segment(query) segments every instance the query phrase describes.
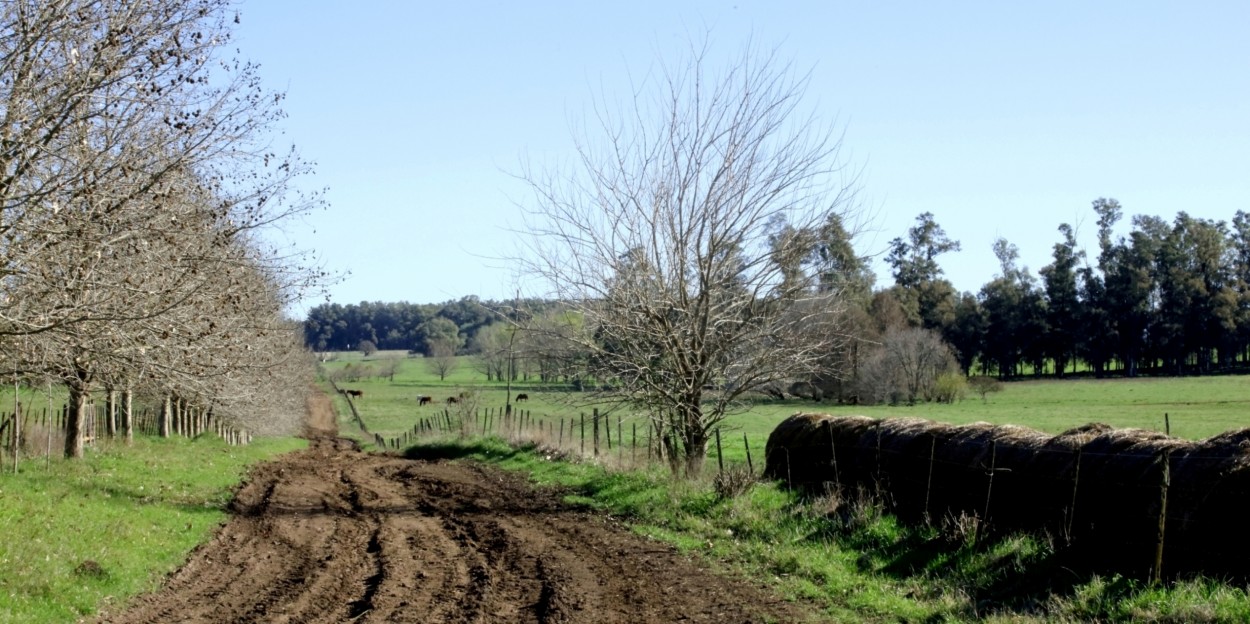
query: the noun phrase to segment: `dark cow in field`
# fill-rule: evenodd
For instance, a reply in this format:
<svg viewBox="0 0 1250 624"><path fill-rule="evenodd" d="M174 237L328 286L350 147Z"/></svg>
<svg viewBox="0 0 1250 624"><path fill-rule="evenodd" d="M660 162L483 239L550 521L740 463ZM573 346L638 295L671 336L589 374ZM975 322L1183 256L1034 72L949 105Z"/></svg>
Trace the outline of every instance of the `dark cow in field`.
<svg viewBox="0 0 1250 624"><path fill-rule="evenodd" d="M526 401L529 399L528 394L524 393L521 393L517 394L515 399L517 402Z"/></svg>
<svg viewBox="0 0 1250 624"><path fill-rule="evenodd" d="M432 397L428 396L421 395L417 397L419 402L419 406L423 406L427 404L431 404L433 401Z"/></svg>
<svg viewBox="0 0 1250 624"><path fill-rule="evenodd" d="M447 402L449 404L455 404L459 402L458 398L454 396L450 397L448 397Z"/></svg>
<svg viewBox="0 0 1250 624"><path fill-rule="evenodd" d="M364 393L360 390L350 389L346 389L342 392L348 396L358 398L362 398Z"/></svg>

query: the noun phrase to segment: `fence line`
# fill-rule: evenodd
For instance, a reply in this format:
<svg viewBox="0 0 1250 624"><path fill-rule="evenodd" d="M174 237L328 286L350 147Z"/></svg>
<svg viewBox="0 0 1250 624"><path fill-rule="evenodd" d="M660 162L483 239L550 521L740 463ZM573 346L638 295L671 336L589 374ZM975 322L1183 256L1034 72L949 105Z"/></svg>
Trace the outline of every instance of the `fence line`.
<svg viewBox="0 0 1250 624"><path fill-rule="evenodd" d="M615 417L595 410L568 417L503 406L453 410L444 408L437 411L420 413L406 431L386 435L365 431L378 447L395 450L402 449L424 438L454 436L496 436L514 445L532 444L551 455L595 462L611 469L631 469L670 464L670 451L665 439L655 435L654 428L649 420L644 420L645 434L639 435L637 420L626 430L623 415ZM723 456L734 443L733 438L718 444L721 433L718 427L713 431L706 457L706 462L716 461L714 470L722 472L740 467L755 474L749 442L744 433L739 448L745 452L746 461L735 461Z"/></svg>
<svg viewBox="0 0 1250 624"><path fill-rule="evenodd" d="M61 454L67 434L69 404L63 404L58 408L41 407L0 413L0 472L15 470L21 459L50 458ZM252 441L252 433L217 418L210 411L193 407L182 401L173 401L170 414L166 414L169 434L191 438L211 432L232 445L246 445ZM117 404L106 401L102 404L88 403L83 424L83 439L85 447L98 447L103 440L125 441L126 436L122 419L123 415ZM161 436L162 411L143 406L132 413L132 433L153 437Z"/></svg>

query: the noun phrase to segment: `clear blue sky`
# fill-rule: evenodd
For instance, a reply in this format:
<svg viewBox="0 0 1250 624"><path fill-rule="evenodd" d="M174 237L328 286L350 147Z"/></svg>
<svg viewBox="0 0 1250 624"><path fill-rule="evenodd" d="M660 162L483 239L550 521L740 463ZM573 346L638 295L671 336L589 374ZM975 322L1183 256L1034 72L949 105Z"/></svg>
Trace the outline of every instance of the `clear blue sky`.
<svg viewBox="0 0 1250 624"><path fill-rule="evenodd" d="M351 274L330 289L333 302L385 301L438 302L471 294L496 299L511 295L511 272L492 259L513 250L507 225L520 223L514 201L528 198L512 175L524 154L540 160L570 156L570 120L581 116L596 93L625 93L629 72L640 74L706 28L726 53L751 38L812 71L808 102L827 118L845 122L845 155L864 168L862 199L876 220L857 246L863 254L878 254L878 285L891 284L883 250L928 210L964 250L940 258L947 277L962 291L977 291L999 270L990 245L1001 236L1020 247L1022 261L1033 273L1049 262L1060 222L1079 226L1079 240L1096 256L1091 201L1102 196L1120 199L1127 216L1145 214L1171 219L1182 209L1197 217L1228 220L1250 206L1250 2L762 2L749 0L592 2L358 2L242 0L237 46L273 88L287 91L285 140L317 163L317 174L302 183L309 188L326 187L329 208L287 228L287 236L299 247L315 249L326 269Z"/></svg>

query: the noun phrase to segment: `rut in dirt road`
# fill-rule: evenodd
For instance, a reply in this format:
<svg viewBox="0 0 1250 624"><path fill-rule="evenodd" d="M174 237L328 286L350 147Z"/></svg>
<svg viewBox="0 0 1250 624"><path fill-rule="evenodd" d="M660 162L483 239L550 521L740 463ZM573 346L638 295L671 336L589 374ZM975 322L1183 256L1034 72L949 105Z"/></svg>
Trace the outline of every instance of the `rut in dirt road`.
<svg viewBox="0 0 1250 624"><path fill-rule="evenodd" d="M786 622L807 620L802 611L747 584L712 574L664 545L638 537L606 519L565 506L554 493L533 489L521 477L466 463L415 460L361 453L351 441L318 435L307 450L258 466L236 496L233 519L155 594L135 599L126 612L105 616L99 621L112 623L159 622L499 622L600 623L623 622Z"/></svg>

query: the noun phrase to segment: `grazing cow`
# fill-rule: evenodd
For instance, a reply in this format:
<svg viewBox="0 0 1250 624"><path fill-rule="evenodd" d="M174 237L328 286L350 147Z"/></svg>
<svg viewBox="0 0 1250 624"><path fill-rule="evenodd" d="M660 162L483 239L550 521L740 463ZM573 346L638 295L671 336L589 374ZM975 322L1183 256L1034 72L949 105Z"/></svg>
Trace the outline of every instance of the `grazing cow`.
<svg viewBox="0 0 1250 624"><path fill-rule="evenodd" d="M421 406L432 403L433 399L429 396L421 395L417 397L419 402L419 406Z"/></svg>
<svg viewBox="0 0 1250 624"><path fill-rule="evenodd" d="M360 390L348 389L344 391L347 396L358 398L362 398L364 393Z"/></svg>
<svg viewBox="0 0 1250 624"><path fill-rule="evenodd" d="M517 393L515 400L518 402L525 401L529 399L528 394L524 393L519 393L518 395Z"/></svg>
<svg viewBox="0 0 1250 624"><path fill-rule="evenodd" d="M458 398L454 396L450 397L448 397L447 402L449 404L455 404L459 402Z"/></svg>

